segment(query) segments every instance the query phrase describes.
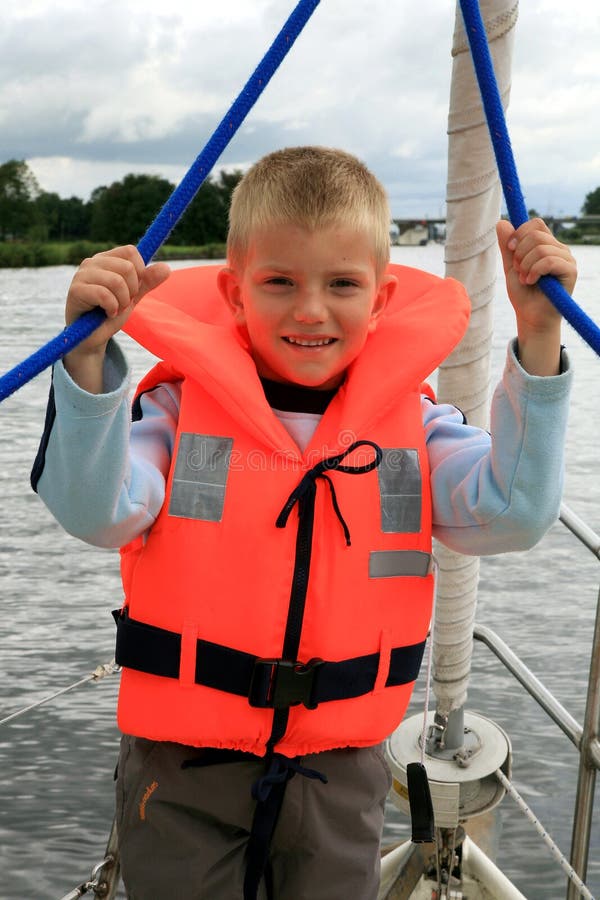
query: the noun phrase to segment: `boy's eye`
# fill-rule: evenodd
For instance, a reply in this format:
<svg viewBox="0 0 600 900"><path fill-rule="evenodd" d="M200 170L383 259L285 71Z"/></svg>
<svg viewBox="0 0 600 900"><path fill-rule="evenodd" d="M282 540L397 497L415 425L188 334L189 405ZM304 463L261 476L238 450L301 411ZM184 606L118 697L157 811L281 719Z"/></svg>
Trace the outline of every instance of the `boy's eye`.
<svg viewBox="0 0 600 900"><path fill-rule="evenodd" d="M331 284L332 287L338 289L351 288L355 288L359 286L356 281L350 279L340 278L334 280Z"/></svg>
<svg viewBox="0 0 600 900"><path fill-rule="evenodd" d="M283 276L274 276L266 279L265 283L268 285L281 286L288 286L292 285L292 281L288 278Z"/></svg>

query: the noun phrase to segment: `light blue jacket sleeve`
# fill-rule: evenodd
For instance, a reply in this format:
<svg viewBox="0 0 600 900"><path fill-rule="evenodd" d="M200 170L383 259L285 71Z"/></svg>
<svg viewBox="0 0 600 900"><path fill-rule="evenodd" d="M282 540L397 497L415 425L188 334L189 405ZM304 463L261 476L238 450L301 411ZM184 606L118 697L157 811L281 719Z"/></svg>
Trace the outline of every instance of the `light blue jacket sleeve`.
<svg viewBox="0 0 600 900"><path fill-rule="evenodd" d="M503 376L494 394L491 407L490 433L464 424L462 416L453 406L429 404L424 420L431 473L434 536L451 549L467 555L488 555L529 548L539 541L558 516L563 487L564 449L572 374L566 352L562 351L561 374L553 377L538 377L527 374L518 363L511 341Z"/></svg>
<svg viewBox="0 0 600 900"><path fill-rule="evenodd" d="M534 545L557 518L562 490L563 454L571 380L568 359L563 351L563 374L546 379L525 374L509 346L506 369L492 401L490 433L465 424L461 413L453 405L436 405L423 397L422 409L431 474L434 536L453 549L474 556L526 549ZM165 483L174 444L180 397L179 384L163 384L141 398L142 418L131 424L128 365L115 342L110 342L105 370L105 394L92 395L80 389L69 377L61 363L54 368L55 418L48 435L36 490L64 529L88 542L103 547L119 547L151 528L165 499Z"/></svg>
<svg viewBox="0 0 600 900"><path fill-rule="evenodd" d="M61 361L54 367L53 378L55 416L46 439L42 470L36 485L37 492L64 529L89 543L104 547L119 547L148 530L158 514L164 500L165 482L173 446L179 406L179 385L163 385L144 397L144 416L132 429L129 396L130 379L126 360L116 342L111 341L108 346L104 372L104 394L94 395L83 391L69 376Z"/></svg>

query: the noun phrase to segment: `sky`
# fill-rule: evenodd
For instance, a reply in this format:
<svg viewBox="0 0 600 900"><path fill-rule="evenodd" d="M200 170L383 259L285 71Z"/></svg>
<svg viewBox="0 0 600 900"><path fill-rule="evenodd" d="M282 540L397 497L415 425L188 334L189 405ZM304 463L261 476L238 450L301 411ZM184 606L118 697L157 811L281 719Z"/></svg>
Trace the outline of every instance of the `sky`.
<svg viewBox="0 0 600 900"><path fill-rule="evenodd" d="M205 144L292 9L296 0L119 0L22 0L2 3L0 14L0 163L13 158L27 160L43 190L87 199L94 188L112 183L130 172L156 174L178 183ZM218 164L243 169L265 153L283 146L314 144L342 147L362 158L387 187L394 217L440 217L445 209L448 104L455 9L452 0L322 0L302 34ZM578 214L587 193L600 186L600 3L595 0L522 0L516 31L508 123L526 204L544 215Z"/></svg>

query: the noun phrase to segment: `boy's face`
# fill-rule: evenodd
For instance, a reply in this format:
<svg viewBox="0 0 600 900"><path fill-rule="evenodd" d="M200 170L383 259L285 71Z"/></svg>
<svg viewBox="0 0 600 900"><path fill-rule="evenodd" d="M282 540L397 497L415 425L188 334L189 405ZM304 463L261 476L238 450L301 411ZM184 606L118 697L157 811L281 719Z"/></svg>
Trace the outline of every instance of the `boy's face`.
<svg viewBox="0 0 600 900"><path fill-rule="evenodd" d="M249 337L253 357L260 375L269 379L323 389L335 388L340 384L348 367L361 351L394 289L396 279L389 275L377 277L372 244L368 235L344 226L333 226L312 232L290 223L262 228L251 241L243 270L223 269L219 276L220 288L239 325L244 327Z"/></svg>

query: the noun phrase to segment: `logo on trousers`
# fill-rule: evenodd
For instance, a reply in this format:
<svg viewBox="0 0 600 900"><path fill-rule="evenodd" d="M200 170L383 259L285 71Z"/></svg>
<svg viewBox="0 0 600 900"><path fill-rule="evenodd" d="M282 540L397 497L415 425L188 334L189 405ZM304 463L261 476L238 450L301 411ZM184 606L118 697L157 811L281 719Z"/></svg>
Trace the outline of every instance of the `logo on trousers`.
<svg viewBox="0 0 600 900"><path fill-rule="evenodd" d="M139 805L139 815L141 821L145 821L146 815L146 806L148 801L154 792L158 787L158 781L153 781L146 789L144 793L143 797Z"/></svg>

